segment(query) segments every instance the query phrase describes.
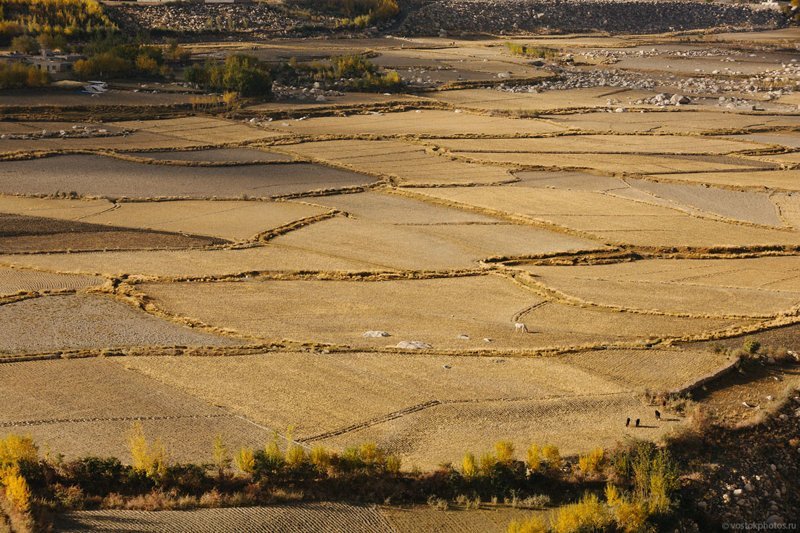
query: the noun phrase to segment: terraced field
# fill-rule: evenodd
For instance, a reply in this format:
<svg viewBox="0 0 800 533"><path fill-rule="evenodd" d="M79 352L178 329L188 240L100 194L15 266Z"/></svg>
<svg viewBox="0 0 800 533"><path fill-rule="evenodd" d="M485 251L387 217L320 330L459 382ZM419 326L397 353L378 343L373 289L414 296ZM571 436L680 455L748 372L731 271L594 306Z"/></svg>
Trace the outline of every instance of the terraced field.
<svg viewBox="0 0 800 533"><path fill-rule="evenodd" d="M0 268L0 297L23 293L38 293L62 290L66 291L82 289L95 286L102 285L105 280L97 276L88 276L61 274L40 271Z"/></svg>
<svg viewBox="0 0 800 533"><path fill-rule="evenodd" d="M6 253L103 250L114 249L173 249L207 247L224 242L218 239L163 232L153 232L50 218L0 213L0 252Z"/></svg>
<svg viewBox="0 0 800 533"><path fill-rule="evenodd" d="M122 367L107 359L82 359L4 363L0 396L7 407L0 417L0 427L3 433L29 434L45 449L73 458L88 456L114 456L130 461L128 436L134 422L141 422L148 435L163 441L174 461L211 461L214 436L219 432L231 446L260 446L273 436L269 428L260 427L227 411Z"/></svg>
<svg viewBox="0 0 800 533"><path fill-rule="evenodd" d="M232 341L159 320L153 317L143 314L124 304L103 296L85 294L44 296L0 305L0 316L4 325L0 338L0 354L13 357L18 354L57 352L61 350L102 350L115 348L198 345L202 346L231 345Z"/></svg>
<svg viewBox="0 0 800 533"><path fill-rule="evenodd" d="M261 507L158 512L138 511L83 511L70 513L59 520L59 530L66 532L100 529L111 532L130 531L133 526L137 533L156 532L183 532L189 530L199 532L237 533L243 529L255 532L294 532L323 529L337 531L372 533L378 531L397 533L421 529L449 533L472 533L503 532L510 521L526 518L534 513L529 511L499 507L495 509L438 511L423 507L402 508L357 506L331 502Z"/></svg>
<svg viewBox="0 0 800 533"><path fill-rule="evenodd" d="M657 421L645 393L678 391L731 365L745 338L763 339L765 346L800 351L800 173L796 68L773 49L758 49L759 58L745 59L739 34L715 38L713 56L675 36L528 36L524 42L557 50L544 59L512 55L500 39L397 39L252 42L252 53L269 60L368 51L375 63L398 69L410 94L324 93L277 87L275 101L228 109L224 116L178 109L135 108L143 93L116 108L85 97L93 122L71 122L75 109L18 110L0 121L0 396L0 433L28 433L52 453L113 455L129 461L125 437L133 421L142 421L149 436L162 438L173 460L207 462L214 436L220 432L230 448L263 446L273 433L294 425L293 438L305 446L321 444L340 451L368 440L403 458L403 468L431 469L508 438L521 451L533 442L557 444L566 456L634 437L658 441L686 422L674 412ZM484 509L473 515L321 503L152 515L133 511L93 511L70 514L61 529L185 531L211 520L233 530L407 531L420 524L433 531L500 531L517 511ZM736 424L756 412L740 403L781 392L767 377L745 384L729 376L710 385L694 399ZM749 74L692 74L691 61L705 68L727 54ZM224 55L244 50L242 43L191 43L195 53ZM668 104L657 94L687 94L688 103ZM666 52L688 54L680 70L667 67L677 60ZM783 76L780 95L761 90ZM624 426L627 417L644 421L640 428Z"/></svg>
<svg viewBox="0 0 800 533"><path fill-rule="evenodd" d="M0 178L0 192L8 194L48 196L61 192L74 192L81 196L146 199L167 198L203 199L217 197L238 199L244 197L266 198L326 189L336 189L367 185L376 179L351 172L310 164L278 165L252 165L221 167L202 167L149 165L96 155L63 155L50 157L4 163Z"/></svg>
<svg viewBox="0 0 800 533"><path fill-rule="evenodd" d="M137 532L162 532L213 531L223 533L236 533L244 530L265 533L279 531L292 532L316 530L349 531L356 533L369 533L377 531L391 531L391 526L375 506L358 506L332 502L321 502L301 505L276 505L268 507L218 509L207 509L190 512L176 511L159 512L135 511L87 511L68 514L59 522L59 530L64 532L93 530L116 531L129 531L133 524Z"/></svg>

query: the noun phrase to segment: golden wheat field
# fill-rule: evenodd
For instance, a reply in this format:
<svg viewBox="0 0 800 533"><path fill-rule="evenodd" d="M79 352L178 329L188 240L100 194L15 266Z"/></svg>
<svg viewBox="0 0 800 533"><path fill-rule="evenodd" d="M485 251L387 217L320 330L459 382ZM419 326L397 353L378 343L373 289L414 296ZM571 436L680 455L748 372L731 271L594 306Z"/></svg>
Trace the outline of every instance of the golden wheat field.
<svg viewBox="0 0 800 533"><path fill-rule="evenodd" d="M669 403L658 420L651 399L662 393L693 394L693 404L745 418L741 403L780 392L765 376L758 385L713 379L736 362L736 349L757 338L769 349L800 350L796 331L800 318L800 115L795 91L758 99L745 91L703 89L698 79L740 83L746 74L704 75L678 88L670 63L710 68L710 60L674 35L644 35L631 42L615 36L548 35L521 40L568 56L573 82L488 36L467 40L452 36L439 38L187 43L198 60L246 51L276 64L293 56L324 62L336 54L361 53L405 79L406 87L373 93L330 91L315 99L276 84L275 100L202 110L184 103L154 109L134 103L123 106L87 104L42 109L0 106L0 267L0 433L30 434L44 451L72 458L93 454L132 461L127 437L135 421L164 444L171 461L208 463L217 434L231 450L265 447L275 433L308 449L318 444L339 452L369 441L400 458L406 472L459 464L466 451L481 455L502 438L513 443L520 458L531 443L556 445L566 457L636 438L658 442L688 427L688 412ZM195 531L211 520L229 531L296 531L504 531L509 521L532 512L494 504L475 510L406 509L319 501L297 505L151 513L135 510L84 510L59 517L58 530L159 531ZM593 71L618 64L623 73L606 85L589 83ZM713 45L741 58L736 34L714 36ZM689 104L658 104L657 95L687 88ZM786 68L775 50L746 68ZM628 83L637 74L654 83Z"/></svg>

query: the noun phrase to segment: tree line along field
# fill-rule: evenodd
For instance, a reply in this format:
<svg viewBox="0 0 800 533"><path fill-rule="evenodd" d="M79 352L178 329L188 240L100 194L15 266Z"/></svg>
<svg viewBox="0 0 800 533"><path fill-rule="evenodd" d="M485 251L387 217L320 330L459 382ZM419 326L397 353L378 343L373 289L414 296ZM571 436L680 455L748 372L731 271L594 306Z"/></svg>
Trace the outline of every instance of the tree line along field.
<svg viewBox="0 0 800 533"><path fill-rule="evenodd" d="M0 394L0 434L30 435L43 451L72 460L92 455L136 462L128 439L133 423L162 443L171 462L213 463L217 435L233 456L243 449L263 450L275 435L282 453L296 446L308 454L317 445L341 454L372 442L411 476L450 463L460 472L465 453L482 453L501 440L511 442L520 459L531 444L552 445L571 459L633 439L660 443L692 431L703 408L733 426L772 409L799 380L788 353L800 349L800 198L798 190L798 113L779 101L764 100L764 111L722 108L705 95L694 104L667 108L635 101L653 97L655 90L602 87L515 92L497 82L492 87L440 90L392 100L354 93L313 103L288 99L220 115L175 111L160 118L98 108L85 136L41 133L72 129L73 122L55 112L0 122ZM62 516L56 523L64 531L121 528L135 521L144 530L188 530L207 520L225 521L233 531L249 519L286 531L328 526L345 530L504 530L508 522L531 514L508 504L456 514L425 509L324 502L153 515L134 509L87 510ZM530 66L493 43L420 41L417 48L388 47L379 39L374 60L409 70L448 65L441 77L475 74L473 81L521 76ZM790 361L750 380L738 358ZM259 54L283 54L264 47Z"/></svg>

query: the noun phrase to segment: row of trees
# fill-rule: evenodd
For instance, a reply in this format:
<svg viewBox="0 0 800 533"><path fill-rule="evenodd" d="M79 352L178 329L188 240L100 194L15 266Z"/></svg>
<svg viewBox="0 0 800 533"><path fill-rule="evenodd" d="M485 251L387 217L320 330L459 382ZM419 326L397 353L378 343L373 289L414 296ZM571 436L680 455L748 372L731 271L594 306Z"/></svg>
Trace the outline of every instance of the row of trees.
<svg viewBox="0 0 800 533"><path fill-rule="evenodd" d="M0 90L6 89L29 88L43 87L49 84L49 77L48 73L33 65L29 65L19 62L10 62L6 63L0 63Z"/></svg>
<svg viewBox="0 0 800 533"><path fill-rule="evenodd" d="M173 464L163 443L147 438L140 423L135 424L128 436L133 463L124 466L118 459L89 457L69 462L40 457L31 438L11 435L0 441L0 501L22 521L33 522L42 510L55 511L89 508L189 509L198 507L256 505L291 500L339 500L377 502L445 504L450 501L468 505L489 501L504 501L510 505L539 508L551 501L575 501L555 509L548 525L535 519L510 524L509 533L552 531L559 533L598 530L640 531L648 527L664 525L675 505L672 495L677 486L677 470L669 454L646 442L609 452L599 449L580 457L577 462L564 461L555 445L528 447L524 460L517 460L513 443L501 441L477 460L473 454L466 454L459 470L447 464L432 472L402 471L400 459L369 442L337 453L320 446L308 449L293 442L289 433L284 440L276 437L261 449L244 448L232 453L219 436L213 442L213 461L206 464Z"/></svg>
<svg viewBox="0 0 800 533"><path fill-rule="evenodd" d="M399 14L400 10L397 0L303 0L298 2L299 6L318 11L341 18L340 26L348 27L363 28L389 21Z"/></svg>
<svg viewBox="0 0 800 533"><path fill-rule="evenodd" d="M83 38L96 32L115 28L113 22L107 17L97 0L0 0L0 44L8 44L13 37L23 34L36 35L43 34L60 35L67 39Z"/></svg>
<svg viewBox="0 0 800 533"><path fill-rule="evenodd" d="M184 71L184 80L207 90L233 92L244 97L270 97L272 88L272 78L269 68L263 64L256 58L250 56L237 54L227 57L224 62L208 62L204 64L194 64Z"/></svg>
<svg viewBox="0 0 800 533"><path fill-rule="evenodd" d="M326 61L315 61L307 63L301 63L293 58L276 68L275 73L276 80L288 85L300 85L317 82L328 87L348 88L353 90L372 91L394 90L402 87L403 83L397 71L383 71L363 55L353 54L351 55L335 56Z"/></svg>

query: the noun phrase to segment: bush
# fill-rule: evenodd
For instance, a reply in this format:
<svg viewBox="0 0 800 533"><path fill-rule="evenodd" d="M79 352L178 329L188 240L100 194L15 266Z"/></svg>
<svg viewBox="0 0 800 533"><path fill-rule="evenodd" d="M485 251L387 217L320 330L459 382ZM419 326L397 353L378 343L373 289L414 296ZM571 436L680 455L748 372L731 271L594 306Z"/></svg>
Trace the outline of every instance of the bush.
<svg viewBox="0 0 800 533"><path fill-rule="evenodd" d="M462 460L462 473L465 479L471 479L475 477L478 473L478 469L477 462L475 456L471 453L466 453Z"/></svg>
<svg viewBox="0 0 800 533"><path fill-rule="evenodd" d="M18 465L22 463L34 463L38 461L38 448L30 436L23 436L11 434L0 440L0 467Z"/></svg>
<svg viewBox="0 0 800 533"><path fill-rule="evenodd" d="M637 533L645 530L649 515L647 506L642 502L638 502L620 501L614 508L614 519L619 529L626 533Z"/></svg>
<svg viewBox="0 0 800 533"><path fill-rule="evenodd" d="M542 460L541 455L541 451L538 445L533 444L527 449L526 461L526 465L532 472L536 472L540 469Z"/></svg>
<svg viewBox="0 0 800 533"><path fill-rule="evenodd" d="M340 25L362 28L390 20L398 14L400 10L397 0L316 0L306 0L300 3L300 6L324 12L342 18Z"/></svg>
<svg viewBox="0 0 800 533"><path fill-rule="evenodd" d="M4 21L19 28L23 28L30 34L42 34L61 35L67 38L76 38L86 36L102 30L113 30L117 28L104 13L100 4L94 0L0 0L0 12ZM0 27L0 32L6 36L13 30L10 26Z"/></svg>
<svg viewBox="0 0 800 533"><path fill-rule="evenodd" d="M310 451L310 462L321 472L325 472L331 467L331 453L321 445L317 445Z"/></svg>
<svg viewBox="0 0 800 533"><path fill-rule="evenodd" d="M40 50L40 45L36 38L29 35L21 35L13 38L11 41L10 49L15 52L27 54L37 54Z"/></svg>
<svg viewBox="0 0 800 533"><path fill-rule="evenodd" d="M57 49L64 50L67 46L67 41L63 34L50 34L42 33L37 38L37 42L42 49L52 50Z"/></svg>
<svg viewBox="0 0 800 533"><path fill-rule="evenodd" d="M225 59L222 81L222 88L231 91L235 91L240 95L245 97L264 96L270 94L272 82L271 77L267 70L262 67L257 59L253 57L242 55L232 55Z"/></svg>
<svg viewBox="0 0 800 533"><path fill-rule="evenodd" d="M255 470L255 453L253 449L249 448L241 448L234 458L235 464L240 471L247 474L253 474Z"/></svg>
<svg viewBox="0 0 800 533"><path fill-rule="evenodd" d="M361 55L354 54L333 57L327 62L321 62L317 61L305 64L299 64L295 59L291 59L277 69L277 78L288 85L297 85L312 81L324 83L335 83L340 87L344 85L351 90L374 91L393 90L402 87L403 83L399 74L395 71L382 72L379 67Z"/></svg>
<svg viewBox="0 0 800 533"><path fill-rule="evenodd" d="M388 473L395 474L399 474L402 464L401 458L396 455L390 455L386 457L385 468Z"/></svg>
<svg viewBox="0 0 800 533"><path fill-rule="evenodd" d="M10 501L14 509L21 513L27 513L30 511L31 499L31 491L26 479L21 474L18 466L7 468L0 478L0 484L4 486L6 498Z"/></svg>
<svg viewBox="0 0 800 533"><path fill-rule="evenodd" d="M446 511L449 507L449 503L447 499L442 498L432 495L428 498L427 502L430 507L436 510L442 511Z"/></svg>
<svg viewBox="0 0 800 533"><path fill-rule="evenodd" d="M576 533L592 531L603 531L611 524L612 519L606 506L602 503L596 495L591 494L587 494L577 503L566 505L560 508L557 513L553 525L553 530L557 533Z"/></svg>
<svg viewBox="0 0 800 533"><path fill-rule="evenodd" d="M557 447L553 445L547 445L542 448L542 454L543 458L546 463L548 468L555 470L560 469L562 465L562 460L559 451Z"/></svg>
<svg viewBox="0 0 800 533"><path fill-rule="evenodd" d="M490 452L486 452L481 455L480 460L479 467L479 471L482 476L488 477L492 475L498 462L498 460L496 456Z"/></svg>
<svg viewBox="0 0 800 533"><path fill-rule="evenodd" d="M230 91L244 97L271 97L272 78L268 69L256 58L249 56L236 54L228 57L223 64L208 63L204 65L194 64L184 70L184 80L195 85L214 91Z"/></svg>
<svg viewBox="0 0 800 533"><path fill-rule="evenodd" d="M513 444L509 441L497 441L494 446L495 450L495 454L499 462L504 463L511 463L514 459L514 453L515 449Z"/></svg>
<svg viewBox="0 0 800 533"><path fill-rule="evenodd" d="M166 450L161 441L157 439L150 444L147 440L141 422L136 421L132 428L129 437L129 442L130 452L133 459L132 465L134 469L145 474L149 477L153 478L161 476L165 473L168 464Z"/></svg>
<svg viewBox="0 0 800 533"><path fill-rule="evenodd" d="M549 530L543 519L537 516L531 516L531 517L522 521L513 521L508 525L507 532L510 533L547 533Z"/></svg>
<svg viewBox="0 0 800 533"><path fill-rule="evenodd" d="M132 73L134 66L132 62L120 56L113 52L105 52L93 56L88 59L76 61L73 67L73 72L81 79L87 79L95 77L121 77Z"/></svg>
<svg viewBox="0 0 800 533"><path fill-rule="evenodd" d="M583 475L591 475L599 473L602 467L605 457L605 453L603 448L596 448L588 453L579 457L578 464L580 470Z"/></svg>
<svg viewBox="0 0 800 533"><path fill-rule="evenodd" d="M761 343L757 340L752 338L749 338L744 341L743 345L743 349L749 354L756 354L761 347Z"/></svg>
<svg viewBox="0 0 800 533"><path fill-rule="evenodd" d="M48 85L50 80L48 73L40 69L33 65L27 65L20 62L14 62L10 63L0 63L0 89L30 88L41 87Z"/></svg>
<svg viewBox="0 0 800 533"><path fill-rule="evenodd" d="M61 469L63 475L71 484L76 485L84 492L90 495L98 495L107 494L113 491L119 491L126 483L127 469L117 458L107 458L87 457L64 464Z"/></svg>
<svg viewBox="0 0 800 533"><path fill-rule="evenodd" d="M519 55L532 58L547 59L555 59L558 55L558 51L553 49L542 47L536 47L510 42L506 42L505 45L509 52L515 55Z"/></svg>
<svg viewBox="0 0 800 533"><path fill-rule="evenodd" d="M213 441L213 453L214 465L218 469L220 476L231 466L232 462L228 448L223 442L222 435L218 434Z"/></svg>

